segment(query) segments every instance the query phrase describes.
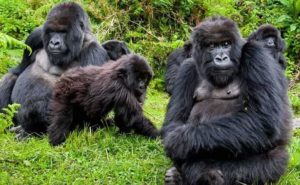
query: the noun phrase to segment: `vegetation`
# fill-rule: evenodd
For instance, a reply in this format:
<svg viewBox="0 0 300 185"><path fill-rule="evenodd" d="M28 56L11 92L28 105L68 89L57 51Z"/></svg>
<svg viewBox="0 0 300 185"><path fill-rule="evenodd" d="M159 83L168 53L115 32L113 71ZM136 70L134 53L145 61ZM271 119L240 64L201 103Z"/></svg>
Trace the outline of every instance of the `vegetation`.
<svg viewBox="0 0 300 185"><path fill-rule="evenodd" d="M126 41L134 52L144 55L151 64L155 72L155 79L152 81L145 107L145 114L160 127L163 121L168 97L163 91L164 87L163 76L167 57L170 52L181 45L188 39L192 27L208 16L215 15L223 15L231 18L237 22L244 37L246 37L260 25L266 23L272 24L280 29L287 45L286 56L288 60L287 76L290 80L290 89L289 94L295 115L300 115L300 88L299 81L300 71L299 67L300 59L300 0L238 0L234 1L228 0L127 0L77 0L90 15L93 31L100 42L114 38ZM159 140L152 141L140 136L119 134L116 128L103 129L93 133L88 130L72 134L65 145L55 148L50 147L46 137L34 138L19 142L14 140L14 136L5 129L12 124L12 116L19 106L14 105L5 110L7 114L0 114L0 184L155 184L162 184L165 170L170 167L171 163L164 155L163 148ZM0 0L0 76L6 72L20 61L23 49L27 47L22 42L34 28L42 24L50 8L60 1L56 0L16 0L12 1ZM278 184L300 184L300 131L296 130L290 146L291 158L288 171Z"/></svg>

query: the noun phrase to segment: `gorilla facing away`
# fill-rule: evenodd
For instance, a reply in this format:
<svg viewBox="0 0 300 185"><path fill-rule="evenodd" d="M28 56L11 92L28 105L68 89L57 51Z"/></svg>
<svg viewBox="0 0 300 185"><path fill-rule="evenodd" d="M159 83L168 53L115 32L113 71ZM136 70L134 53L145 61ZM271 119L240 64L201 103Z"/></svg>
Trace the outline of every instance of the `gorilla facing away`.
<svg viewBox="0 0 300 185"><path fill-rule="evenodd" d="M285 171L288 163L288 154L286 149L289 139L290 123L291 115L287 95L287 81L279 64L267 50L262 43L254 41L245 42L240 36L238 28L234 22L224 17L212 17L199 24L193 31L191 37L192 47L192 57L182 64L179 71L170 101L168 105L166 117L162 130L163 143L168 157L172 159L174 166L167 171L165 178L165 184L172 184L207 185L258 184L276 182Z"/></svg>
<svg viewBox="0 0 300 185"><path fill-rule="evenodd" d="M48 129L50 143L53 145L58 145L64 142L70 131L74 130L78 125L82 127L86 121L92 125L99 125L100 120L105 122L105 118L110 111L114 109L115 115L114 122L122 132L129 132L133 130L137 133L153 138L157 137L159 133L152 123L143 114L142 106L146 93L147 86L153 75L152 70L145 60L137 55L127 55L114 62L109 62L101 66L90 66L82 68L77 68L71 69L63 74L54 87L54 93L53 98L50 102L50 106L51 124Z"/></svg>
<svg viewBox="0 0 300 185"><path fill-rule="evenodd" d="M15 118L16 123L21 125L12 129L18 134L17 137L21 138L29 134L38 134L45 133L49 122L47 115L49 99L51 98L54 85L61 74L66 70L75 66L101 65L108 61L109 57L104 49L96 40L91 33L89 23L88 16L80 6L75 3L69 2L67 3L62 3L54 7L48 14L46 21L42 27L38 28L29 35L30 40L29 46L39 45L37 44L41 39L43 48L35 50L31 57L24 56L21 64L17 68L20 74L12 90L11 98L11 102L21 104L21 107Z"/></svg>
<svg viewBox="0 0 300 185"><path fill-rule="evenodd" d="M271 25L265 24L267 25L264 25L260 26L258 30L252 33L251 34L248 38L247 40L250 41L255 41L262 42L264 47L268 49L270 53L275 59L275 60L279 62L283 69L285 69L287 63L284 56L283 57L283 53L285 49L285 43L282 37L281 36L280 32L278 29Z"/></svg>
<svg viewBox="0 0 300 185"><path fill-rule="evenodd" d="M172 90L174 86L179 69L184 60L191 57L191 52L192 46L190 41L186 41L188 42L185 42L184 46L177 49L171 53L168 57L167 61L167 65L165 77L166 88L166 92L170 95L172 94Z"/></svg>
<svg viewBox="0 0 300 185"><path fill-rule="evenodd" d="M102 45L103 47L106 51L110 59L111 60L115 61L120 58L124 55L130 54L131 53L128 47L125 42L116 40L111 40L104 42Z"/></svg>

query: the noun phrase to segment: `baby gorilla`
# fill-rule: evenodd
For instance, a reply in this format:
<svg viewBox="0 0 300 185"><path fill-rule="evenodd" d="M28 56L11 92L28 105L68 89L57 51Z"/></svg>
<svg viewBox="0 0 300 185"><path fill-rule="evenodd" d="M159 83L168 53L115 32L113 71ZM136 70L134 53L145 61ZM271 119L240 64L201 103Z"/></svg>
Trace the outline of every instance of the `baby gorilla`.
<svg viewBox="0 0 300 185"><path fill-rule="evenodd" d="M96 66L90 66L72 69L63 74L54 87L54 93L50 105L51 124L48 129L50 144L55 146L64 142L70 131L74 130L78 126L82 127L86 121L92 125L97 125L101 126L105 120L106 115L113 109L115 114L114 120L117 127L118 126L121 132L129 132L132 130L139 134L152 138L156 138L159 134L158 130L155 127L143 114L142 105L143 104L148 84L153 75L153 71L143 58L137 55L130 54L122 57L115 62L110 62L105 64L100 67Z"/></svg>

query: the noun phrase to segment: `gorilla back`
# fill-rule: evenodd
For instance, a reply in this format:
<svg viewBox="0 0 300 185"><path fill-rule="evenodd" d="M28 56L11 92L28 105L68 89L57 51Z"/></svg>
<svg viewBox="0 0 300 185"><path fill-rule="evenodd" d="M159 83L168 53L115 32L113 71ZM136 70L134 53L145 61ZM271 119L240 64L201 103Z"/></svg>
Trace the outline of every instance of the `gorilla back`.
<svg viewBox="0 0 300 185"><path fill-rule="evenodd" d="M19 137L23 137L30 133L45 133L48 125L47 110L48 112L48 102L52 95L53 86L59 76L66 70L74 66L101 65L109 60L109 58L105 50L96 40L91 33L87 15L81 7L75 3L69 2L60 4L55 7L50 11L42 28L38 28L32 33L31 37L42 40L43 49L34 51L35 55L31 57L32 61L27 60L28 65L18 78L13 89L11 98L12 102L20 103L21 107L17 115L15 121L22 126L17 131ZM43 33L41 35L36 33Z"/></svg>

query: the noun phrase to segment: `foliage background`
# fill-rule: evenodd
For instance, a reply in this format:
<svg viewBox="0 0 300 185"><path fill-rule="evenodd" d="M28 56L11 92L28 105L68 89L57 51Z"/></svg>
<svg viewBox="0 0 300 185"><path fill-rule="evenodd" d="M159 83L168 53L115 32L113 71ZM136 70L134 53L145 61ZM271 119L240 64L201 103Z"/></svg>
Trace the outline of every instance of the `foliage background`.
<svg viewBox="0 0 300 185"><path fill-rule="evenodd" d="M243 0L136 0L75 0L80 3L89 14L93 30L99 41L105 41L111 39L118 39L126 41L134 52L144 55L149 61L154 69L157 78L153 84L154 88L160 90L164 89L163 75L165 70L166 62L166 58L171 51L180 46L188 39L191 31L194 26L208 16L215 15L223 15L232 19L237 22L240 28L242 35L246 37L261 25L266 23L274 25L279 28L287 44L286 56L289 64L286 74L291 79L291 94L293 107L297 114L299 113L300 101L299 97L293 92L300 75L299 65L300 61L300 21L299 17L300 7L300 0L255 0L253 1ZM12 1L0 0L0 32L10 36L19 40L25 40L26 36L36 27L42 25L49 10L56 4L62 1L54 0L16 0ZM3 73L10 67L15 64L10 61L20 61L8 59L7 51L1 50L0 55L3 65L0 66L0 72ZM4 38L0 35L0 45Z"/></svg>
<svg viewBox="0 0 300 185"><path fill-rule="evenodd" d="M300 0L74 0L82 5L89 15L93 31L100 42L112 39L124 40L134 52L144 55L151 64L155 72L155 78L152 82L146 106L146 113L159 127L162 123L168 96L162 92L164 88L164 82L163 78L168 54L181 45L187 40L193 27L207 16L216 15L224 15L236 21L244 38L264 23L272 24L279 28L286 42L287 48L285 53L288 63L286 74L290 81L290 89L289 94L295 115L300 114L300 84L298 83L300 75L300 17ZM21 143L14 141L11 134L5 132L4 128L11 124L11 117L0 114L0 169L0 184L12 183L17 184L38 184L45 182L51 184L61 184L66 183L79 184L83 182L106 184L131 184L136 181L140 184L162 184L164 170L171 164L164 156L162 148L159 141L150 141L140 137L119 136L114 129L97 132L93 135L87 131L81 134L72 136L66 147L53 149L48 146L45 138L40 140L32 139ZM0 0L0 76L6 72L20 61L24 47L22 42L35 27L42 25L48 12L53 6L62 1L54 0ZM296 132L290 148L291 158L290 166L286 176L282 179L281 184L297 184L300 180L299 130ZM13 113L17 107L10 107L7 113ZM80 142L84 139L86 146ZM94 159L99 160L98 164ZM109 162L109 166L104 165Z"/></svg>

